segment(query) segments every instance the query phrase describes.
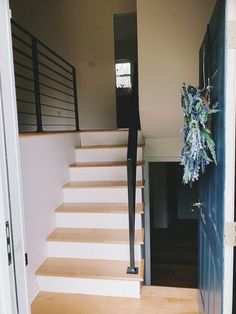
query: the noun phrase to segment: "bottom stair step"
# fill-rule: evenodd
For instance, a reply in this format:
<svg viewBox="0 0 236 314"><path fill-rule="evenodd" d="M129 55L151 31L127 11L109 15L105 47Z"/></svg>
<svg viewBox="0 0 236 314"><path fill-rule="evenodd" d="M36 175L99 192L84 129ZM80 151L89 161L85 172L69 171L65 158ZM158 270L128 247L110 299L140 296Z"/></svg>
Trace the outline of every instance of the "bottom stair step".
<svg viewBox="0 0 236 314"><path fill-rule="evenodd" d="M131 275L126 273L128 265L128 261L98 260L80 259L58 258L48 258L36 272L39 287L41 291L52 292L75 293L97 295L128 297L140 297L140 288L143 277L144 270L143 261L137 263L136 267L139 267L139 275Z"/></svg>

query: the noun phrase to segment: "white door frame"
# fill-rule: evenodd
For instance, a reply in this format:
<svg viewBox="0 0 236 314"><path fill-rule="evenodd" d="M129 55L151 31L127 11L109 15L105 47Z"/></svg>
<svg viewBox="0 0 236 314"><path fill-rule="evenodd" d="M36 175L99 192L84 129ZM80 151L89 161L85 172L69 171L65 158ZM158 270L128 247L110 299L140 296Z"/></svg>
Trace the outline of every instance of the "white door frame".
<svg viewBox="0 0 236 314"><path fill-rule="evenodd" d="M17 300L15 291L14 268L13 262L10 266L8 263L8 248L7 243L6 222L10 222L9 211L8 182L6 164L5 142L3 125L2 108L1 78L0 76L0 279L0 313L4 313L15 314L17 311Z"/></svg>
<svg viewBox="0 0 236 314"><path fill-rule="evenodd" d="M234 208L235 186L235 136L236 92L236 0L226 0L226 50L225 54L226 56L225 61L226 65L225 76L225 146L226 153L225 168L225 202L224 206L225 210L225 223L234 221ZM223 314L232 314L233 289L233 267L234 257L233 253L234 251L233 247L224 246L224 277L223 310Z"/></svg>
<svg viewBox="0 0 236 314"><path fill-rule="evenodd" d="M8 185L8 195L10 202L10 210L13 239L13 251L15 270L15 275L18 305L18 314L29 314L30 312L27 294L27 286L25 260L24 221L23 212L22 191L21 178L20 161L19 138L17 116L15 85L12 47L11 28L10 17L11 19L11 12L9 8L9 0L0 0L0 67L2 91L2 114L4 121L4 136L7 165ZM4 257L0 265L1 271L5 272L6 283L4 282L5 290L0 286L1 290L0 291L1 296L0 301L3 299L3 294L9 301L9 291L6 287L9 283L6 275L9 269L6 266L6 261ZM3 209L0 212L0 218L6 219L3 215ZM4 240L0 238L0 247L3 243L4 248ZM9 306L8 300L5 305L1 304L0 306ZM12 312L4 311L0 313L10 313ZM1 283L3 277L1 277Z"/></svg>
<svg viewBox="0 0 236 314"><path fill-rule="evenodd" d="M151 233L150 212L150 188L149 184L150 180L149 171L149 163L152 162L180 162L182 158L175 156L161 157L155 156L157 157L144 157L144 183L145 181L144 190L144 202L145 206L144 211L144 230L145 234L144 239L144 245L145 267L145 282L144 280L145 285L150 286L151 284Z"/></svg>

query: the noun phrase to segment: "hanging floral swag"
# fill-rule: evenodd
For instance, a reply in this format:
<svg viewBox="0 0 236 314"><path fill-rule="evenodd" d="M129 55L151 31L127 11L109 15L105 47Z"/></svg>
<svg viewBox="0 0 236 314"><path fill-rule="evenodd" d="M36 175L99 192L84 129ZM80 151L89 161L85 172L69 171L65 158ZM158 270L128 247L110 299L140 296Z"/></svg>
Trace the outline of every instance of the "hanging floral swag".
<svg viewBox="0 0 236 314"><path fill-rule="evenodd" d="M205 97L201 96L200 91L196 88L192 86L183 84L182 91L181 102L184 114L184 126L183 130L184 138L184 146L182 150L181 163L184 166L183 183L192 185L192 183L198 180L200 171L204 174L206 166L212 162L217 163L215 148L215 144L212 138L210 127L211 121L210 116L219 111L215 108L210 108L209 94Z"/></svg>

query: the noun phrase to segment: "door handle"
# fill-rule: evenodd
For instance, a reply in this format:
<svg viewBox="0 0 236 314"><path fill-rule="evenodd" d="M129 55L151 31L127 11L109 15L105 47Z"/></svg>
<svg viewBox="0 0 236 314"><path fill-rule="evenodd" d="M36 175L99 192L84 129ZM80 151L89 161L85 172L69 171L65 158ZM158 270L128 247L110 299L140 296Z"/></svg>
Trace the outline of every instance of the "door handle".
<svg viewBox="0 0 236 314"><path fill-rule="evenodd" d="M193 204L192 206L200 210L200 215L202 220L205 225L206 225L206 217L203 211L203 203L199 201L200 202L193 203Z"/></svg>
<svg viewBox="0 0 236 314"><path fill-rule="evenodd" d="M192 206L198 208L199 210L202 206L204 204L200 202L196 202L195 204L194 202Z"/></svg>

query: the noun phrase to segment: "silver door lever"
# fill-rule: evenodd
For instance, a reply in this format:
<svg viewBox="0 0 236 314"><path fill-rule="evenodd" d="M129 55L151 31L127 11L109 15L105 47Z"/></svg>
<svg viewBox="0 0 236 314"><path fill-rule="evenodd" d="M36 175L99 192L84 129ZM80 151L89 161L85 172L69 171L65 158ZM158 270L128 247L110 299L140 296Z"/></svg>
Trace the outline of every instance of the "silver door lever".
<svg viewBox="0 0 236 314"><path fill-rule="evenodd" d="M197 203L192 203L194 204L191 206L196 207L199 209L202 207L203 203L199 202L195 202Z"/></svg>

